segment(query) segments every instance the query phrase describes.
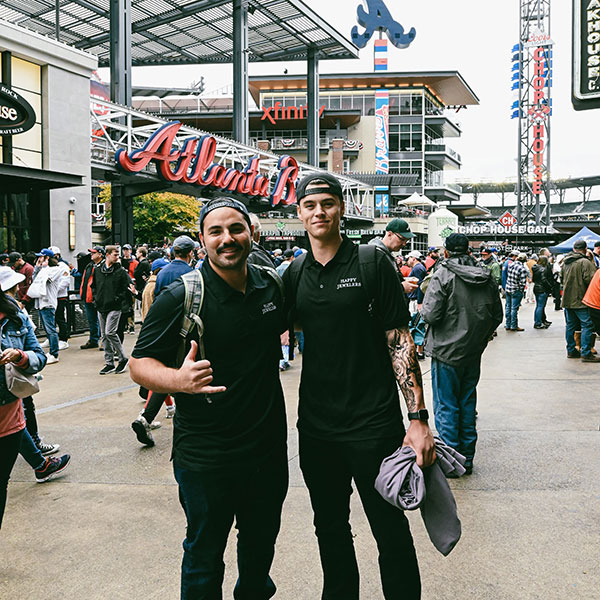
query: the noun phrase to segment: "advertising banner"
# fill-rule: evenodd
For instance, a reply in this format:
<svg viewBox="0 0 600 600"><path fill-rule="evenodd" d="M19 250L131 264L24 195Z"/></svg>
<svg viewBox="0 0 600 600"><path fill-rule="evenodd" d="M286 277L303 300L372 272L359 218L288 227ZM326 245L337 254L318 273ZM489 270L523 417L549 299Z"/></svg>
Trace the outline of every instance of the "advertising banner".
<svg viewBox="0 0 600 600"><path fill-rule="evenodd" d="M389 174L389 90L376 90L375 123L375 135L376 139L375 158L376 173L381 174ZM381 187L376 192L376 208L381 216L389 213L389 197L387 193L380 193ZM387 188L382 189L387 192Z"/></svg>
<svg viewBox="0 0 600 600"><path fill-rule="evenodd" d="M573 107L577 110L582 110L600 107L600 0L573 0L573 82L572 99Z"/></svg>

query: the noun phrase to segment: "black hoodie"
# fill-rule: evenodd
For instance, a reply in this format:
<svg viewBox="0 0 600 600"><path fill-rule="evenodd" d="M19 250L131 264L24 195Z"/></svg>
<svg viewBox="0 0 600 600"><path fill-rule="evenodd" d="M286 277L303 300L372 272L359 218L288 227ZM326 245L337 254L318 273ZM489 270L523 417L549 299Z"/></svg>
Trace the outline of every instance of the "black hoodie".
<svg viewBox="0 0 600 600"><path fill-rule="evenodd" d="M104 261L95 267L91 286L94 300L97 310L102 313L107 313L113 311L120 311L127 307L127 302L128 287L130 279L127 273L119 262L107 267L106 262Z"/></svg>

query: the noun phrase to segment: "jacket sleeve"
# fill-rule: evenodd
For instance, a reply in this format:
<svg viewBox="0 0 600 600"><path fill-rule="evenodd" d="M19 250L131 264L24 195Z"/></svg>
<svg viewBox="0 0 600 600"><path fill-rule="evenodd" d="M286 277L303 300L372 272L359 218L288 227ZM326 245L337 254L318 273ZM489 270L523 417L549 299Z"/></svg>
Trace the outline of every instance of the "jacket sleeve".
<svg viewBox="0 0 600 600"><path fill-rule="evenodd" d="M425 322L432 325L440 321L444 318L446 312L447 298L447 291L442 284L439 275L439 270L432 278L427 288L423 301L421 309L421 315Z"/></svg>

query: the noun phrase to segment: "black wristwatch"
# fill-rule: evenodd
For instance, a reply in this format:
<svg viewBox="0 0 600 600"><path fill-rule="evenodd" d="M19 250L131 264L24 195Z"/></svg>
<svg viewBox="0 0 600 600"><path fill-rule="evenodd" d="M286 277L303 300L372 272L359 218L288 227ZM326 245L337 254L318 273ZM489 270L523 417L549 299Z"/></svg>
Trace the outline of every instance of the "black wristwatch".
<svg viewBox="0 0 600 600"><path fill-rule="evenodd" d="M408 419L411 420L419 420L423 422L427 422L429 418L429 413L427 409L421 409L415 412L409 412L408 415Z"/></svg>

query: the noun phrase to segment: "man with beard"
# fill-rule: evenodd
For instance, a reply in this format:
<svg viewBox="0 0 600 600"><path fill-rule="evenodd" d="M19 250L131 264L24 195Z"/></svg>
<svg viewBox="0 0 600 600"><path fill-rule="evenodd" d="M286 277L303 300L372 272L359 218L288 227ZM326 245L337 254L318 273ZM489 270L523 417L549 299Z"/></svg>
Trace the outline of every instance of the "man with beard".
<svg viewBox="0 0 600 600"><path fill-rule="evenodd" d="M198 275L197 271L184 275L165 288L155 300L145 320L131 360L131 377L139 384L156 392L175 394L176 406L172 456L181 504L188 519L181 578L181 598L185 600L220 599L224 572L223 555L234 518L238 532L237 542L238 576L234 597L240 600L266 600L275 594L276 588L269 574L280 524L281 510L288 483L285 406L279 377L280 335L286 327L282 294L275 275L265 269L246 263L253 240L249 214L244 204L229 198L216 198L203 206L200 218L200 229L207 256L200 270L205 295L199 313L204 326L201 339L196 328L186 339L185 358L180 365L175 359L184 341L180 334L184 317L185 285Z"/></svg>

